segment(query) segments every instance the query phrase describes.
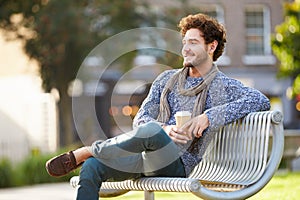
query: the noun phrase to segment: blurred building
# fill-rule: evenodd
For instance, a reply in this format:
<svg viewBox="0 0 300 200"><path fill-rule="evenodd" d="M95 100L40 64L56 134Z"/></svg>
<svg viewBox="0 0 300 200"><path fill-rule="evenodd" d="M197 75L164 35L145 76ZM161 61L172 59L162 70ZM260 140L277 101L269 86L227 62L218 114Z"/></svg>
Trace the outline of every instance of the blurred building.
<svg viewBox="0 0 300 200"><path fill-rule="evenodd" d="M227 44L223 56L219 58L217 63L220 69L228 75L241 81L246 85L253 87L261 91L271 99L271 105L273 110L280 110L284 115L284 122L285 128L299 128L299 111L296 110L294 101L289 98L289 94L291 83L291 79L277 79L277 73L279 64L276 58L272 53L270 42L272 33L274 33L276 25L283 23L283 0L251 0L239 1L217 0L199 0L173 1L146 0L150 5L149 9L157 15L157 27L163 27L170 28L170 23L162 20L168 18L166 10L170 10L177 11L172 13L171 18L176 23L187 13L192 14L202 12L218 19L227 28ZM106 110L106 114L111 115L112 123L111 135L131 129L132 119L149 89L149 85L153 80L163 69L159 69L161 63L157 59L157 66L151 64L147 66L147 63L155 63L155 58L151 60L151 56L142 56L137 57L132 69L123 76L122 80L116 79L111 92L112 96ZM173 29L177 24L172 24ZM165 41L167 44L171 41ZM135 67L144 65L144 67Z"/></svg>
<svg viewBox="0 0 300 200"><path fill-rule="evenodd" d="M58 139L56 106L56 102L53 96L42 91L41 84L41 80L38 74L38 65L34 61L29 59L22 50L24 45L19 41L5 41L1 31L0 32L0 89L1 93L0 104L0 160L3 158L8 158L12 161L17 162L22 160L33 152L51 152L56 150L58 146Z"/></svg>
<svg viewBox="0 0 300 200"><path fill-rule="evenodd" d="M270 98L272 109L282 111L284 115L284 122L285 128L299 128L299 111L296 110L294 101L288 98L291 84L291 80L287 79L277 79L277 73L279 64L276 58L272 53L270 42L271 36L274 32L277 25L283 22L283 0L251 0L239 1L217 0L193 0L179 1L167 0L163 1L155 0L146 0L150 4L149 10L157 15L157 27L176 28L176 23L187 13L197 13L202 12L216 18L225 25L227 32L227 45L223 56L219 58L217 63L220 69L229 76L238 79L247 85L255 88L261 91ZM101 92L96 92L96 110L97 118L91 122L90 111L83 106L78 106L81 117L77 121L77 129L85 130L84 138L96 138L90 135L98 135L97 127L100 125L106 136L111 136L131 129L132 120L146 95L149 89L149 86L156 76L164 70L156 53L150 52L144 54L137 56L129 71L116 77L105 78L102 80L97 76L92 79L88 83L84 83L82 94L76 97L80 105L85 105L88 100L83 99L91 97L90 90L94 91L96 87ZM101 61L103 58L96 56L86 60L92 74L97 75ZM159 37L160 43L176 43L178 42L168 37L164 42ZM117 75L115 71L108 72L114 68L116 63L109 65L107 72ZM148 32L144 34L143 42L148 42L144 39L152 33ZM163 20L171 17L174 24ZM167 10L174 10L170 16L165 16L168 14ZM146 45L142 43L136 46L144 47ZM168 66L174 67L171 62ZM107 116L110 116L109 121Z"/></svg>
<svg viewBox="0 0 300 200"><path fill-rule="evenodd" d="M187 8L191 8L191 14L201 12L205 13L216 18L224 24L227 30L227 45L224 55L219 59L217 63L220 69L228 75L238 79L247 85L258 89L268 96L271 101L272 109L280 110L285 114L284 123L287 128L299 128L300 115L295 106L295 102L289 98L291 80L287 79L277 79L278 62L276 58L272 53L270 42L271 36L275 31L275 26L283 22L283 3L288 1L280 0L247 0L243 1L213 0L166 1L154 0L148 0L152 6L151 8L162 15L164 15L164 10L172 8L182 9ZM181 2L185 2L185 8L183 5Z"/></svg>

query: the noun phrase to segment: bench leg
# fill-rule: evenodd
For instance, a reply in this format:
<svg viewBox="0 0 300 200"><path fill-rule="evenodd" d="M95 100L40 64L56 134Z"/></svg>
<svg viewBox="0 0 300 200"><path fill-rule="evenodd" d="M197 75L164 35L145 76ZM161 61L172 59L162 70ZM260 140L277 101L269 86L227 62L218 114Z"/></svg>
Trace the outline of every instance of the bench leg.
<svg viewBox="0 0 300 200"><path fill-rule="evenodd" d="M154 200L154 192L152 191L146 191L145 189L144 194L144 200Z"/></svg>

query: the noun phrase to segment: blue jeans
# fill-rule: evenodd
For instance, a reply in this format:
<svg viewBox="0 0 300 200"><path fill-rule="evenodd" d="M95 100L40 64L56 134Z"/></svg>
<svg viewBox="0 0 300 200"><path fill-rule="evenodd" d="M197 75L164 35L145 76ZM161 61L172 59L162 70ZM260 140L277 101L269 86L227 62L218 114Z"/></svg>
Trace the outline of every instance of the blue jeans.
<svg viewBox="0 0 300 200"><path fill-rule="evenodd" d="M102 142L96 141L93 145L94 154L98 157L92 157L86 160L81 168L80 175L79 186L77 190L77 200L95 200L100 198L98 193L102 183L106 181L119 181L131 179L136 179L145 176L157 176L180 177L186 177L183 164L180 158L180 151L177 146L169 137L159 125L153 122L150 122L130 132L115 137Z"/></svg>

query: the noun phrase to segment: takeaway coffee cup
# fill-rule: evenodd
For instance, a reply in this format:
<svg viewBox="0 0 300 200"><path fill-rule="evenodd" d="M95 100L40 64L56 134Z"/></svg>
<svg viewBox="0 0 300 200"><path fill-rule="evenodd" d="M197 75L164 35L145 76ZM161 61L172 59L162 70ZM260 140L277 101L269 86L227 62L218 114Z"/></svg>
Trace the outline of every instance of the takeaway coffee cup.
<svg viewBox="0 0 300 200"><path fill-rule="evenodd" d="M175 115L176 125L178 127L180 127L185 123L191 119L191 113L188 111L178 111L178 113L177 111Z"/></svg>

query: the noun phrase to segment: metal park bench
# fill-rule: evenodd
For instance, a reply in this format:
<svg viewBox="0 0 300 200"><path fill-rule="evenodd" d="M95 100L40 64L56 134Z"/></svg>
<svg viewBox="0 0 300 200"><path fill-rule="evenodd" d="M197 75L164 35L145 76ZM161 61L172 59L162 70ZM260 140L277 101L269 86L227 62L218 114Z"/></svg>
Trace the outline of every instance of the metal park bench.
<svg viewBox="0 0 300 200"><path fill-rule="evenodd" d="M205 199L218 199L222 200L229 199L244 199L253 195L262 189L270 180L276 171L281 160L284 147L283 125L282 124L283 118L281 113L277 111L266 111L262 112L251 113L245 117L222 128L215 134L203 156L203 159L188 178L152 177L147 177L136 180L129 180L118 182L103 182L99 193L101 197L117 196L125 193L129 191L144 191L145 200L154 200L154 191L175 192L190 192L199 197ZM75 188L78 184L79 177L76 176L70 179L70 184Z"/></svg>

